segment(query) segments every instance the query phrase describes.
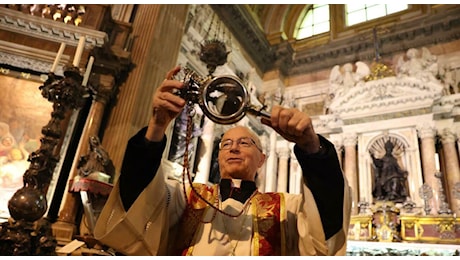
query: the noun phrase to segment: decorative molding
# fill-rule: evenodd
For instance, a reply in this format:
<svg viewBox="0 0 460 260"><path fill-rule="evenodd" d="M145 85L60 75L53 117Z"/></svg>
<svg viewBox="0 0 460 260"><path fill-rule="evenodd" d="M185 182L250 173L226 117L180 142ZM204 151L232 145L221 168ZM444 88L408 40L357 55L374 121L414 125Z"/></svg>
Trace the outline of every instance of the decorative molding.
<svg viewBox="0 0 460 260"><path fill-rule="evenodd" d="M1 64L3 64L18 68L39 72L45 74L47 74L52 66L53 60L56 54L45 50L39 50L22 45L14 44L8 42L0 41L0 58ZM70 57L67 55L62 55L60 63L55 70L55 74L58 75L63 76L64 66L62 66L70 61Z"/></svg>
<svg viewBox="0 0 460 260"><path fill-rule="evenodd" d="M420 124L416 126L418 137L422 139L434 139L436 135L436 127L435 127L433 122L420 122Z"/></svg>
<svg viewBox="0 0 460 260"><path fill-rule="evenodd" d="M345 38L332 41L328 44L300 51L295 51L295 57L292 61L285 63L278 63L275 52L279 52L280 47L270 45L262 30L253 19L244 5L210 5L229 28L261 70L265 72L281 65L287 68L280 70L288 76L312 73L316 71L327 70L338 64L343 64L357 60L366 61L372 61L375 57L374 43L370 40L364 40L369 32L365 32ZM460 39L460 5L454 5L449 11L429 14L428 19L425 15L407 22L403 21L391 27L389 32L380 36L379 43L381 47L380 54L383 58L393 56L398 53L405 51L408 47L416 48L454 41Z"/></svg>
<svg viewBox="0 0 460 260"><path fill-rule="evenodd" d="M275 56L271 47L263 32L257 25L244 5L232 4L211 4L210 6L230 30L257 65L264 72L269 70L272 68L275 61Z"/></svg>
<svg viewBox="0 0 460 260"><path fill-rule="evenodd" d="M358 135L356 133L352 132L350 133L343 133L342 138L343 136L343 145L346 147L353 147L357 145L358 141Z"/></svg>
<svg viewBox="0 0 460 260"><path fill-rule="evenodd" d="M344 72L341 72L338 64L331 70L329 92L327 106L328 113L338 115L346 125L383 120L433 113L433 107L441 103L445 96L443 83L435 77L438 68L437 57L423 47L421 52L415 48L411 48L406 52L407 60L402 57L398 60L395 73L388 74L384 73L385 77L369 77L369 75L377 75L385 71L386 66L372 66L370 70L364 62L355 62L360 65L356 71L352 70L352 63L344 64Z"/></svg>
<svg viewBox="0 0 460 260"><path fill-rule="evenodd" d="M82 35L86 37L86 48L92 46L101 47L108 41L108 35L104 32L94 30L82 27L79 27L52 20L45 19L6 8L0 8L0 29L48 40L50 41L59 43L63 42L71 46L77 46L79 40Z"/></svg>
<svg viewBox="0 0 460 260"><path fill-rule="evenodd" d="M441 140L443 144L455 143L455 142L457 138L456 134L454 133L453 129L447 128L445 128L440 131L439 132L440 137L441 135Z"/></svg>
<svg viewBox="0 0 460 260"><path fill-rule="evenodd" d="M50 69L52 65L52 63L38 61L35 59L30 58L21 56L22 57L20 57L0 51L0 59L4 65L5 64L6 64L14 67L26 69L39 72L46 74ZM62 76L63 74L63 68L62 66L58 66L55 72L57 76L58 75Z"/></svg>
<svg viewBox="0 0 460 260"><path fill-rule="evenodd" d="M27 36L32 36L37 38L59 43L65 42L67 46L77 46L81 36L85 36L85 49L92 49L95 47L101 47L108 42L108 35L104 32L71 25L27 14L6 8L0 8L0 29ZM0 63L25 70L30 70L43 73L48 73L51 67L56 54L46 50L29 47L4 41L0 41ZM58 75L63 75L63 64L68 63L69 59L68 55L63 55L62 59L55 72Z"/></svg>
<svg viewBox="0 0 460 260"><path fill-rule="evenodd" d="M337 65L331 71L330 78L327 84L329 89L324 107L328 114L312 117L314 129L321 134L339 133L353 125L371 124L378 121L400 120L404 117L404 122L409 123L407 119L425 115L434 120L449 118L458 114L460 110L456 110L460 104L460 94L451 94L445 92L445 83L436 77L433 68L439 68L436 56L431 54L425 47L420 54L412 48L407 51L407 61L401 57L397 63L395 76L391 76L365 81L372 70L368 68L358 71L341 72L340 67Z"/></svg>
<svg viewBox="0 0 460 260"><path fill-rule="evenodd" d="M342 119L346 119L353 118L357 116L381 115L383 107L386 113L394 113L408 110L424 108L433 106L434 102L440 99L443 88L442 84L437 84L433 82L424 82L416 78L409 77L405 78L390 77L379 80L367 82L360 86L356 86L349 90L344 96L339 98L331 103L330 108L333 113L341 115Z"/></svg>

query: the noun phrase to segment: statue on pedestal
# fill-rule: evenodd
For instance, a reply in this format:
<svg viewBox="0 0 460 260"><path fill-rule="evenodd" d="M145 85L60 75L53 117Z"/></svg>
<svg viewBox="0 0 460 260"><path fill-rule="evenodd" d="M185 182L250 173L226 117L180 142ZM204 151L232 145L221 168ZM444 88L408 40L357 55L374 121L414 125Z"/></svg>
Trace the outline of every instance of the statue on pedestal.
<svg viewBox="0 0 460 260"><path fill-rule="evenodd" d="M376 158L374 154L370 152L371 157L375 168L375 174L373 191L372 193L374 198L378 200L383 200L397 202L404 202L408 196L407 188L406 185L408 172L400 167L397 160L392 153L394 146L394 144L389 140L385 142L385 155L381 158Z"/></svg>
<svg viewBox="0 0 460 260"><path fill-rule="evenodd" d="M115 168L106 150L102 146L100 140L97 136L90 136L89 141L90 149L89 147L89 152L87 155L81 156L79 161L78 166L79 175L83 177L89 177L93 173L97 174L102 173L106 174L113 178L115 174Z"/></svg>

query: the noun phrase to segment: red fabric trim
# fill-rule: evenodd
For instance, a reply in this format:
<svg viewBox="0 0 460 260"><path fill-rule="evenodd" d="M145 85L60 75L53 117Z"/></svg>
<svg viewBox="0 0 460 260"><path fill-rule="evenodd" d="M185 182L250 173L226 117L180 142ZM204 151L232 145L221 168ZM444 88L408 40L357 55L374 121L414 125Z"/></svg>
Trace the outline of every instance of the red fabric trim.
<svg viewBox="0 0 460 260"><path fill-rule="evenodd" d="M111 184L92 179L82 178L81 177L78 181L70 180L69 184L70 188L69 191L72 192L88 191L94 194L100 194L105 196L109 195L113 187L113 185Z"/></svg>
<svg viewBox="0 0 460 260"><path fill-rule="evenodd" d="M281 237L280 214L281 210L280 195L277 193L265 193L260 195L256 197L257 207L257 220L259 232L259 256L272 256L281 255Z"/></svg>

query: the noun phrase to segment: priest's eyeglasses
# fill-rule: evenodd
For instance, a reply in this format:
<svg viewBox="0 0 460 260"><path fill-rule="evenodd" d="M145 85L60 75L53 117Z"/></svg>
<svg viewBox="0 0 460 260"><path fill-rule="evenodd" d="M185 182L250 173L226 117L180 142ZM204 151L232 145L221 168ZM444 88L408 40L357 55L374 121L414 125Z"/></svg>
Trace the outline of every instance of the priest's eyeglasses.
<svg viewBox="0 0 460 260"><path fill-rule="evenodd" d="M258 146L254 140L252 138L248 137L242 137L236 140L229 139L223 140L220 144L220 150L229 150L233 147L233 143L236 142L237 146L241 147L245 147L247 148L252 146L253 145L260 151L262 151L262 149L258 147Z"/></svg>

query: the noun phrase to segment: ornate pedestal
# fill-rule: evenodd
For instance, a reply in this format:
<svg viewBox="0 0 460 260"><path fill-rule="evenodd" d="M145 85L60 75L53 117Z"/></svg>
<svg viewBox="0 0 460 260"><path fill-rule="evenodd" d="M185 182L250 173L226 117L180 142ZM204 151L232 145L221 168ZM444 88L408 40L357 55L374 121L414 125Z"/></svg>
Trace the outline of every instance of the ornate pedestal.
<svg viewBox="0 0 460 260"><path fill-rule="evenodd" d="M360 215L351 216L350 226L348 233L348 242L347 255L395 255L402 256L406 255L415 256L420 255L445 256L460 255L460 218L457 218L450 214L425 216L420 213L410 215L400 212L391 202L378 202L375 209L370 212L366 212Z"/></svg>
<svg viewBox="0 0 460 260"><path fill-rule="evenodd" d="M362 216L358 215L356 216L352 216L350 221L350 225L348 233L348 239L351 240L367 241L372 239L374 236L374 231L372 223L372 216Z"/></svg>
<svg viewBox="0 0 460 260"><path fill-rule="evenodd" d="M436 243L441 243L460 244L460 219L456 218L451 215L444 216L400 216L401 224L401 235L403 240L408 241Z"/></svg>

